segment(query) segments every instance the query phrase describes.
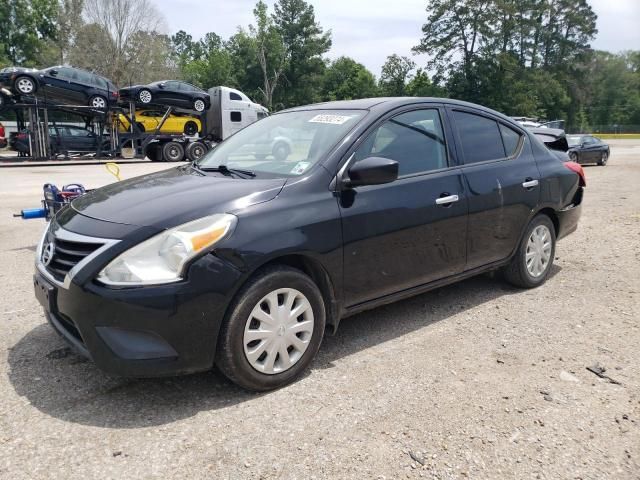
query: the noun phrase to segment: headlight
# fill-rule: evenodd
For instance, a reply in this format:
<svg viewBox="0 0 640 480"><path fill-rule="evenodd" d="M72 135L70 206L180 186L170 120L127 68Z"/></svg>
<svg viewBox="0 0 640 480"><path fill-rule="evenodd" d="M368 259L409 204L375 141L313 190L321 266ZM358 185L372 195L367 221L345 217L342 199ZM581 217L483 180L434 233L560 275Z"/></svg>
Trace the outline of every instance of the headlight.
<svg viewBox="0 0 640 480"><path fill-rule="evenodd" d="M126 251L116 258L99 273L98 280L106 285L130 286L171 283L181 280L185 265L196 256L210 248L230 233L235 226L237 219L234 215L226 214L216 214L172 228L153 237Z"/></svg>

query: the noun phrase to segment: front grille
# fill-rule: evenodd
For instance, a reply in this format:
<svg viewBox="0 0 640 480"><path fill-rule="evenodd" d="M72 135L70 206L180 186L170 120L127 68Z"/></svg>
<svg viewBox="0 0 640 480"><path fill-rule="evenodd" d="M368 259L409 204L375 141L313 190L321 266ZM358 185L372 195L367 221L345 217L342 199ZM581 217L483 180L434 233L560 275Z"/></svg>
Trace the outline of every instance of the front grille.
<svg viewBox="0 0 640 480"><path fill-rule="evenodd" d="M67 273L86 257L95 251L103 245L98 243L91 243L63 240L54 235L53 238L53 255L49 263L45 268L53 277L59 281L63 281Z"/></svg>

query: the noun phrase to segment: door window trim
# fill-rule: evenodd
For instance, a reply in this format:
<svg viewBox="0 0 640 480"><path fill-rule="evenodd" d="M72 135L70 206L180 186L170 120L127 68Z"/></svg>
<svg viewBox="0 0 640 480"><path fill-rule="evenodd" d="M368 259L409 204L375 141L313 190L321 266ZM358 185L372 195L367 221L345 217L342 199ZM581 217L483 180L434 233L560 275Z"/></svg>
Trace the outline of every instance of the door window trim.
<svg viewBox="0 0 640 480"><path fill-rule="evenodd" d="M458 167L462 168L508 161L516 159L521 155L524 149L525 139L527 134L523 129L505 121L487 112L469 107L465 107L454 105L446 105L446 109L456 143L456 150L460 150ZM502 132L500 132L500 124L512 129L520 134L519 142L514 154L496 159L491 159L478 162L465 163L464 152L458 126L453 117L453 112L457 111L479 116L495 121L498 125L498 130L500 134L501 143L506 154Z"/></svg>

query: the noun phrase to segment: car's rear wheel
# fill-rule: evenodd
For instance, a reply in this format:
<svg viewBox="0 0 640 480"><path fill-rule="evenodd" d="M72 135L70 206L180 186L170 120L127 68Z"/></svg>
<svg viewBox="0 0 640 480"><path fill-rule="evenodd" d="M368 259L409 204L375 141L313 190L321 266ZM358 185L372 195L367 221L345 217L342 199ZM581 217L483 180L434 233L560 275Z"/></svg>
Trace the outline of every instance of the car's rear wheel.
<svg viewBox="0 0 640 480"><path fill-rule="evenodd" d="M107 108L107 103L106 98L98 95L94 96L92 96L89 101L89 106L99 109L103 110Z"/></svg>
<svg viewBox="0 0 640 480"><path fill-rule="evenodd" d="M205 110L206 106L204 100L200 99L196 99L194 102L194 110L196 110L198 112L202 112Z"/></svg>
<svg viewBox="0 0 640 480"><path fill-rule="evenodd" d="M184 147L180 143L171 141L166 143L163 147L163 159L168 162L178 162L183 160L185 155Z"/></svg>
<svg viewBox="0 0 640 480"><path fill-rule="evenodd" d="M147 104L151 103L152 99L152 95L150 90L146 89L141 89L138 93L138 99L141 103L146 104Z"/></svg>
<svg viewBox="0 0 640 480"><path fill-rule="evenodd" d="M305 371L320 347L325 327L325 310L322 296L317 286L309 277L299 270L283 266L275 266L262 271L248 282L241 290L230 308L220 333L216 357L216 365L234 383L251 390L264 391L281 387L295 380Z"/></svg>
<svg viewBox="0 0 640 480"><path fill-rule="evenodd" d="M184 134L190 136L196 135L198 132L198 125L193 121L187 121L184 126Z"/></svg>
<svg viewBox="0 0 640 480"><path fill-rule="evenodd" d="M603 166L607 165L609 154L608 152L603 152L599 161L598 160L598 165Z"/></svg>
<svg viewBox="0 0 640 480"><path fill-rule="evenodd" d="M31 77L25 76L20 76L15 79L14 85L17 92L21 94L29 95L35 93L37 89L36 83Z"/></svg>
<svg viewBox="0 0 640 480"><path fill-rule="evenodd" d="M579 161L578 154L575 152L570 152L569 155L570 161L578 163Z"/></svg>
<svg viewBox="0 0 640 480"><path fill-rule="evenodd" d="M530 223L512 261L504 270L504 275L507 281L518 287L527 288L536 287L544 283L548 276L554 259L556 239L554 226L548 215L538 214Z"/></svg>
<svg viewBox="0 0 640 480"><path fill-rule="evenodd" d="M192 142L187 145L186 152L186 156L189 161L196 161L203 157L208 150L205 144L201 142Z"/></svg>

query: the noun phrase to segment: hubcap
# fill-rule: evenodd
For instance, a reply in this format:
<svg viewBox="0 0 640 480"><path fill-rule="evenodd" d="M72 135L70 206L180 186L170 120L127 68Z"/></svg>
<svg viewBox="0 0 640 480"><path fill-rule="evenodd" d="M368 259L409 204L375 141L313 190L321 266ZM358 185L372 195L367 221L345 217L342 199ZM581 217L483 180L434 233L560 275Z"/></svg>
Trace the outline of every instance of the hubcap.
<svg viewBox="0 0 640 480"><path fill-rule="evenodd" d="M151 100L151 93L145 90L141 92L140 92L139 96L140 100L144 103L149 103Z"/></svg>
<svg viewBox="0 0 640 480"><path fill-rule="evenodd" d="M313 310L309 301L300 291L289 288L283 288L271 292L262 298L253 309L246 323L243 338L244 353L251 366L257 371L267 374L274 374L281 373L289 369L299 361L308 347L313 334L314 320Z"/></svg>
<svg viewBox="0 0 640 480"><path fill-rule="evenodd" d="M97 98L94 98L92 103L94 107L100 108L104 108L106 104L105 100L104 99L100 97L95 97Z"/></svg>
<svg viewBox="0 0 640 480"><path fill-rule="evenodd" d="M544 274L549 265L552 249L552 245L551 234L548 228L544 225L538 225L533 231L528 239L525 258L527 271L532 277L537 278Z"/></svg>
<svg viewBox="0 0 640 480"><path fill-rule="evenodd" d="M203 111L205 107L205 105L203 101L201 100L197 100L194 105L196 111Z"/></svg>
<svg viewBox="0 0 640 480"><path fill-rule="evenodd" d="M23 93L30 93L33 91L34 87L33 82L28 79L24 78L18 81L18 90Z"/></svg>

